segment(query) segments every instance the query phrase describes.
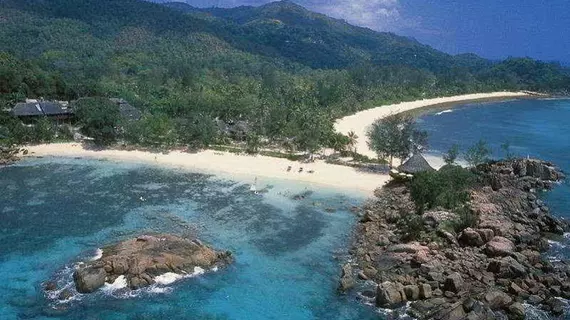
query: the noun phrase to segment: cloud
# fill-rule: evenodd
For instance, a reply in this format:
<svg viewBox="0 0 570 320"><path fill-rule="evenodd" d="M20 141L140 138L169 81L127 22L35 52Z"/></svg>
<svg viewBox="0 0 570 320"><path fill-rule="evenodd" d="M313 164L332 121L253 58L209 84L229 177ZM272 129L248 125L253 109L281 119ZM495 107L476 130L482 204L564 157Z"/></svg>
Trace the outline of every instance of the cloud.
<svg viewBox="0 0 570 320"><path fill-rule="evenodd" d="M343 19L352 24L370 28L375 30L386 31L390 31L398 29L399 25L403 20L400 11L399 0L352 0L348 1L338 0L329 0L321 3L314 1L306 1L307 7L314 10L328 15L335 18Z"/></svg>
<svg viewBox="0 0 570 320"><path fill-rule="evenodd" d="M369 28L380 31L397 31L414 24L410 20L403 18L401 13L400 0L292 0L296 3L305 7L310 10L328 15L332 17L345 20L352 24ZM184 1L192 5L200 7L234 7L242 5L251 5L256 6L265 4L271 2L270 0L177 0Z"/></svg>

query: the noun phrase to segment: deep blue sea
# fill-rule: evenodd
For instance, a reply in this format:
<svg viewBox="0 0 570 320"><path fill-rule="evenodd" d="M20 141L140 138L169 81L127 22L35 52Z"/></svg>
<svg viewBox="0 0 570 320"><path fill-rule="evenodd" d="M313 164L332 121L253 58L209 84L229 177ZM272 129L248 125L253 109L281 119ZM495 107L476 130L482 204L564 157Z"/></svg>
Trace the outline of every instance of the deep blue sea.
<svg viewBox="0 0 570 320"><path fill-rule="evenodd" d="M257 195L250 192L248 183L225 180L218 177L132 164L120 164L104 161L35 159L22 162L12 167L0 168L0 315L0 319L249 319L377 319L378 315L373 308L360 305L354 296L340 296L336 294L340 264L344 261L351 231L357 218L348 210L354 205L360 205L363 199L356 195L347 196L335 191L276 181L259 181L258 188L267 188L266 193ZM164 232L182 235L194 235L217 248L232 250L237 261L230 267L166 285L156 286L130 293L108 287L90 295L77 295L63 303L44 295L41 283L51 279L63 286L71 284L71 274L76 263L94 256L98 247L146 232ZM299 193L305 194L304 200L292 200Z"/></svg>
<svg viewBox="0 0 570 320"><path fill-rule="evenodd" d="M431 110L418 119L419 126L429 133L430 154L439 155L443 154L455 143L464 151L482 138L486 142L493 152L492 157L497 158L505 157L505 152L501 149L501 145L507 142L510 146L510 151L514 156L539 158L553 162L570 176L570 99L532 99L462 105L451 109L438 109ZM570 219L570 178L552 190L542 195L554 215ZM570 258L570 252L567 248L569 240L564 238L552 243L552 249L550 253L551 259L566 259Z"/></svg>

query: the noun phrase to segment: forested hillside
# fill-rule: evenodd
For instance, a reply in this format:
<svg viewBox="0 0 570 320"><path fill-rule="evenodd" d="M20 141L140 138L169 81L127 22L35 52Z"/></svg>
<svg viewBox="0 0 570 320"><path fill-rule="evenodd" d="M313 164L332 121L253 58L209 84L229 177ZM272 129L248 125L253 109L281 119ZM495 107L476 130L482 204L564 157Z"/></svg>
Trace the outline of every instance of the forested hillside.
<svg viewBox="0 0 570 320"><path fill-rule="evenodd" d="M525 58L514 58L496 63L471 55L454 56L446 54L407 38L388 33L379 33L311 12L290 2L278 2L259 7L243 7L231 9L197 9L181 4L158 4L137 0L0 0L0 100L4 109L27 97L71 100L88 96L122 97L145 112L148 124L161 120L165 127L175 127L181 122L191 126L198 119L221 119L227 121L247 120L254 134L274 140L293 138L299 149L313 148L330 140L334 118L374 105L398 101L471 92L524 89L556 92L570 89L570 75L562 67Z"/></svg>

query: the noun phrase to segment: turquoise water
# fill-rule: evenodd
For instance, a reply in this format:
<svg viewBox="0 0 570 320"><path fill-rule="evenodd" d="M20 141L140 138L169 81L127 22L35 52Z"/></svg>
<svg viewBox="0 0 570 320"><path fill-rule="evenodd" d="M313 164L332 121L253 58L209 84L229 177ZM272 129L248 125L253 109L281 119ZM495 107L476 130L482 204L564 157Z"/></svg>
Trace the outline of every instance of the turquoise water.
<svg viewBox="0 0 570 320"><path fill-rule="evenodd" d="M505 156L501 149L501 144L508 142L510 146L510 152L519 157L533 157L551 161L570 176L570 99L544 99L542 100L518 100L502 102L463 105L449 110L433 110L417 119L421 128L429 133L430 152L440 155L448 150L453 144L457 144L465 150L480 139L484 139L493 151L493 157L497 158ZM570 219L570 181L567 180L552 191L542 195L554 215ZM556 259L569 259L568 239L560 239L560 243L553 243L551 255Z"/></svg>
<svg viewBox="0 0 570 320"><path fill-rule="evenodd" d="M205 175L143 166L96 161L39 159L0 169L0 319L328 319L378 319L376 311L358 303L354 296L338 296L336 292L340 264L344 261L351 231L357 218L347 210L363 200L355 196L348 197L331 190L313 190L289 183L260 181L260 187L268 187L268 192L260 196L249 192L249 185ZM183 235L195 235L216 247L233 251L237 260L232 266L196 277L184 279L167 286L156 286L132 293L108 288L91 295L75 295L64 303L43 294L40 283L49 279L56 281L62 286L71 284L71 274L76 263L94 256L97 248L109 243L137 235L145 232L165 232ZM302 200L293 200L294 195L303 192L308 195Z"/></svg>

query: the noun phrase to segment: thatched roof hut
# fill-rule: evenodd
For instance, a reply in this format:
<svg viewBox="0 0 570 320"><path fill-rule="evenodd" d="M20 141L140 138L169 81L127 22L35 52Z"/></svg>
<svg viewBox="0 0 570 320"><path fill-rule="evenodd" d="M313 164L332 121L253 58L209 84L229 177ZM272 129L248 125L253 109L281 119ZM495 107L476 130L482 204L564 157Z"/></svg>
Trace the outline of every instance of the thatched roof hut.
<svg viewBox="0 0 570 320"><path fill-rule="evenodd" d="M398 171L409 174L415 174L419 172L428 171L436 171L430 165L424 157L419 153L414 153L412 157L411 157L398 168Z"/></svg>

